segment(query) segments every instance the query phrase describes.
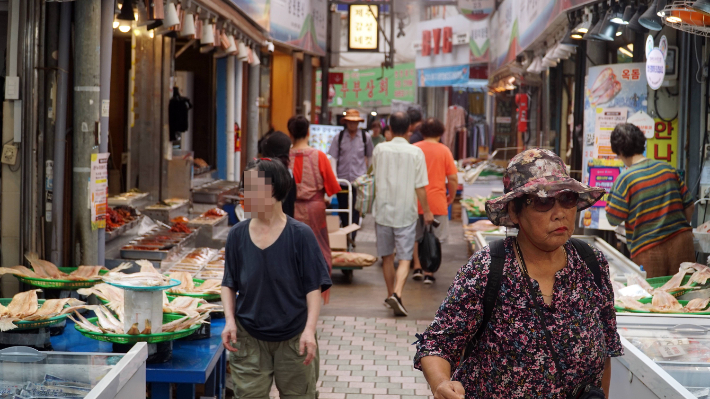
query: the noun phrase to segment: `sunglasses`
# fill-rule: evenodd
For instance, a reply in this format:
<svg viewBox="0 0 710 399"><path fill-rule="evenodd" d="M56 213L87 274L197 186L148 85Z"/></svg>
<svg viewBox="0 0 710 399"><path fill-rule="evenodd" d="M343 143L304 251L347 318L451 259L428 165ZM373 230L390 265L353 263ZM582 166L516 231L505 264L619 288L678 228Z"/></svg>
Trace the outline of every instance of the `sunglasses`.
<svg viewBox="0 0 710 399"><path fill-rule="evenodd" d="M555 202L559 202L560 206L566 209L570 209L577 206L579 195L574 192L563 192L554 197L542 197L534 196L526 198L525 204L532 205L533 209L539 212L546 212L551 210L555 206Z"/></svg>

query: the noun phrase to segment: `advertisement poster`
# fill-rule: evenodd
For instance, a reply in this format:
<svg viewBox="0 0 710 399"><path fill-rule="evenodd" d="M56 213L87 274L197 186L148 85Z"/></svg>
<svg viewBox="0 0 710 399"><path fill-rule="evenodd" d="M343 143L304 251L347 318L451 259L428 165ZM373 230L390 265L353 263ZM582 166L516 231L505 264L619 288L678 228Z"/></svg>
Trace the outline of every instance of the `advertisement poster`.
<svg viewBox="0 0 710 399"><path fill-rule="evenodd" d="M488 64L490 57L490 49L489 26L488 20L473 22L469 43L470 51L470 64Z"/></svg>
<svg viewBox="0 0 710 399"><path fill-rule="evenodd" d="M271 13L269 26L271 37L276 40L316 54L325 55L325 49L327 26L326 16L327 12L327 0L270 0Z"/></svg>
<svg viewBox="0 0 710 399"><path fill-rule="evenodd" d="M669 122L659 119L655 119L654 133L653 138L647 140L647 158L662 161L669 162L673 167L678 168L678 120L677 118Z"/></svg>
<svg viewBox="0 0 710 399"><path fill-rule="evenodd" d="M239 9L251 19L263 28L269 30L269 21L271 6L270 1L266 0L231 0L232 3L236 5Z"/></svg>
<svg viewBox="0 0 710 399"><path fill-rule="evenodd" d="M102 229L106 227L106 212L108 193L108 165L109 153L93 153L91 156L90 186L91 225L93 230Z"/></svg>
<svg viewBox="0 0 710 399"><path fill-rule="evenodd" d="M344 77L343 83L330 85L332 97L329 105L339 107L357 107L372 108L391 105L392 100L398 100L410 102L414 102L417 88L416 79L416 73L413 63L397 64L394 68L383 69L378 68L343 71ZM316 72L316 104L320 106L321 84L320 71ZM339 72L337 69L331 72Z"/></svg>
<svg viewBox="0 0 710 399"><path fill-rule="evenodd" d="M310 125L310 129L309 146L310 146L323 152L328 153L329 149L334 137L338 135L343 130L343 126L321 125L314 124Z"/></svg>
<svg viewBox="0 0 710 399"><path fill-rule="evenodd" d="M494 11L496 0L458 0L457 5L458 10L467 18L474 21L479 21L484 19Z"/></svg>
<svg viewBox="0 0 710 399"><path fill-rule="evenodd" d="M634 63L632 64L619 64L598 66L589 68L585 88L584 140L583 145L583 182L594 187L601 187L608 191L612 188L616 178L624 171L624 165L610 149L609 136L617 124L626 122L627 118L647 111L647 89L644 63ZM584 211L580 220L580 227L605 230L614 229L607 221L605 209L605 197L591 208Z"/></svg>
<svg viewBox="0 0 710 399"><path fill-rule="evenodd" d="M458 66L435 68L423 69L417 70L418 76L418 87L441 87L463 85L467 83L469 79L469 65Z"/></svg>

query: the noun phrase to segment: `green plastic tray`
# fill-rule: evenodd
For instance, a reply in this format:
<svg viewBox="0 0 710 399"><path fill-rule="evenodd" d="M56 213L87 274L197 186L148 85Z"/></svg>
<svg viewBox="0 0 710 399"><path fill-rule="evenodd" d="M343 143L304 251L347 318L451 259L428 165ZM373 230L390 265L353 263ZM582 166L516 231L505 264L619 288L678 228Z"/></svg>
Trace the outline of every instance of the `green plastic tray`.
<svg viewBox="0 0 710 399"><path fill-rule="evenodd" d="M68 280L61 280L37 278L15 276L22 282L31 285L42 288L54 289L73 290L84 288L89 288L103 281L99 279L93 280L84 280L80 281ZM59 267L58 269L63 272L69 274L79 268L75 267ZM102 275L109 271L103 270L99 272Z"/></svg>
<svg viewBox="0 0 710 399"><path fill-rule="evenodd" d="M696 315L710 315L710 307L706 308L704 312L694 312L690 313L686 312L655 312L636 310L632 310L620 307L615 304L615 309L622 312L641 313L671 314ZM644 304L648 304L652 302L652 298L643 298L638 301ZM689 301L683 300L678 301L681 305L686 306Z"/></svg>
<svg viewBox="0 0 710 399"><path fill-rule="evenodd" d="M170 341L189 336L200 328L201 324L194 325L188 329L174 332L132 335L124 334L114 334L98 333L85 330L79 325L75 323L75 329L86 337L97 340L107 342L121 344L133 344L138 342L157 343ZM168 323L186 316L175 314L163 314L163 323ZM98 317L93 317L86 319L93 324L96 325Z"/></svg>
<svg viewBox="0 0 710 399"><path fill-rule="evenodd" d="M208 294L186 293L179 293L181 294L175 293L167 292L168 297L186 296L196 298L204 299L207 301L216 301L221 300L221 294ZM206 280L197 279L193 278L193 282L196 287L201 285Z"/></svg>
<svg viewBox="0 0 710 399"><path fill-rule="evenodd" d="M18 327L11 331L34 329L46 327L59 323L65 320L69 315L65 314L42 320L26 321L16 321L12 323ZM12 298L1 298L0 302L3 306L7 306L12 300ZM40 299L39 298L38 302L41 306L46 300Z"/></svg>

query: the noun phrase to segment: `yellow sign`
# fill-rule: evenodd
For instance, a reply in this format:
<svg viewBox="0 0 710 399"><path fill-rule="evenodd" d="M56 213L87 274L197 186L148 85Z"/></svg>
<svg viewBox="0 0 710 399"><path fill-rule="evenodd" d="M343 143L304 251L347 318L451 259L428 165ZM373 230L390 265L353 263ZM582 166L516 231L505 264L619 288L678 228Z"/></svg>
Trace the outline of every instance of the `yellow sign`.
<svg viewBox="0 0 710 399"><path fill-rule="evenodd" d="M673 167L678 168L678 118L668 123L659 119L655 119L654 135L653 139L647 140L646 158L669 162Z"/></svg>
<svg viewBox="0 0 710 399"><path fill-rule="evenodd" d="M378 5L349 5L349 12L348 51L379 51L379 37L378 18L379 10Z"/></svg>

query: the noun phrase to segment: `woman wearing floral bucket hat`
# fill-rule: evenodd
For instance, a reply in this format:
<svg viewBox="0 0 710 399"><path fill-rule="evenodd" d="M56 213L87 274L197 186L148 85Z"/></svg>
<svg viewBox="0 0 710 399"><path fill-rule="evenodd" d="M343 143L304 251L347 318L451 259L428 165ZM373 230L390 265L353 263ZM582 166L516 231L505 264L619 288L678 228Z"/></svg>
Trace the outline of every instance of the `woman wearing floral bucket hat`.
<svg viewBox="0 0 710 399"><path fill-rule="evenodd" d="M422 370L436 398L549 398L606 397L610 379L610 358L624 354L617 331L608 262L602 254L580 241L570 239L575 226L576 213L593 205L604 193L603 189L589 187L569 177L561 159L548 150L532 149L519 154L511 160L504 177L505 196L486 202L488 217L496 225L519 228L518 236L495 242L474 254L457 275L434 321L419 339L415 367Z"/></svg>

